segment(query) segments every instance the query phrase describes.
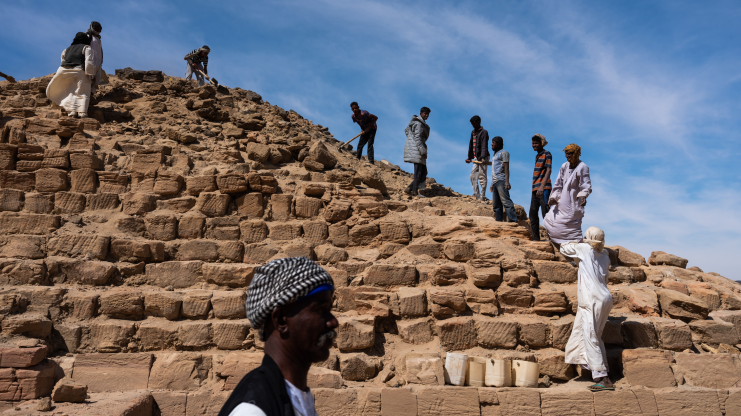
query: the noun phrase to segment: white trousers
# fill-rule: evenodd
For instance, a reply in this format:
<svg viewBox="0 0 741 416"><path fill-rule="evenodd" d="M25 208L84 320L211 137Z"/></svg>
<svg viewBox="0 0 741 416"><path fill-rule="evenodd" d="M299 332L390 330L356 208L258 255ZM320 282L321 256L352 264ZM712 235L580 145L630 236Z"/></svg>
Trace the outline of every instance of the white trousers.
<svg viewBox="0 0 741 416"><path fill-rule="evenodd" d="M476 199L481 200L485 197L487 187L487 174L488 166L484 164L480 164L472 163L473 165L470 177L473 189L473 194Z"/></svg>
<svg viewBox="0 0 741 416"><path fill-rule="evenodd" d="M592 374L592 378L595 379L605 377L609 376L607 371L591 371L590 369L590 367L586 364L580 364L581 368L585 370L590 371Z"/></svg>

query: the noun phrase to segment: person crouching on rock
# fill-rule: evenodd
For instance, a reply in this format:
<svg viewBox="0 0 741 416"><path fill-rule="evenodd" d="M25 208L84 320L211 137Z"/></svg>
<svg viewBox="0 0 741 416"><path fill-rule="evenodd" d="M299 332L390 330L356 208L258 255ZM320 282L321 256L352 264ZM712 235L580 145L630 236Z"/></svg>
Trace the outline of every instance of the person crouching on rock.
<svg viewBox="0 0 741 416"><path fill-rule="evenodd" d="M489 140L488 132L481 125L481 119L477 114L469 120L473 128L469 141L468 156L465 163L474 162L470 177L473 189L473 195L475 199L485 201L486 186L487 180L487 163L489 160L488 144Z"/></svg>
<svg viewBox="0 0 741 416"><path fill-rule="evenodd" d="M581 243L570 242L561 245L560 251L563 255L576 259L578 263L578 307L571 335L565 349L565 363L570 364L578 364L584 369L592 372L592 377L596 384L588 388L593 391L614 390L613 384L608 376L608 367L605 346L601 336L613 305L613 299L607 286L607 279L610 263L609 255L604 251L604 232L596 227L591 227L586 230L585 237Z"/></svg>
<svg viewBox="0 0 741 416"><path fill-rule="evenodd" d="M208 76L208 56L210 52L210 48L205 45L202 47L194 50L185 56L183 59L187 61L186 76L186 80L191 80L194 73L199 87L205 85L205 79L210 79Z"/></svg>
<svg viewBox="0 0 741 416"><path fill-rule="evenodd" d="M94 53L90 46L90 39L86 33L78 32L70 46L61 53L61 65L47 87L46 94L49 100L66 110L71 117L86 117L90 100L92 79L95 75L96 69L94 62Z"/></svg>
<svg viewBox="0 0 741 416"><path fill-rule="evenodd" d="M316 416L314 398L307 384L307 376L312 363L324 361L329 358L329 350L336 335L335 329L340 325L332 313L333 283L332 277L322 268L308 258L299 257L275 260L256 269L254 277L249 286L246 304L246 314L253 328L258 330L259 338L265 342L263 364L243 377L221 409L218 416L279 416L290 415Z"/></svg>
<svg viewBox="0 0 741 416"><path fill-rule="evenodd" d="M590 175L588 166L579 160L581 149L577 144L570 144L564 150L567 161L561 167L548 201L552 207L544 219L544 225L552 241L558 244L574 241L581 241L583 237L581 227L588 195L592 192ZM533 233L539 232L534 229Z"/></svg>
<svg viewBox="0 0 741 416"><path fill-rule="evenodd" d="M414 174L412 182L404 191L407 194L413 196L419 196L419 188L426 180L428 171L426 167L427 151L427 147L426 142L429 137L430 129L426 122L431 110L426 107L422 107L419 116L414 115L405 130L406 140L404 150L404 161L408 163L413 163L414 167Z"/></svg>
<svg viewBox="0 0 741 416"><path fill-rule="evenodd" d="M357 158L360 160L362 156L363 148L367 143L367 151L368 161L372 164L374 164L374 141L377 129L377 123L378 117L365 110L361 110L357 102L351 102L351 108L353 113L351 117L354 123L357 123L361 129L362 134L358 140L357 149Z"/></svg>

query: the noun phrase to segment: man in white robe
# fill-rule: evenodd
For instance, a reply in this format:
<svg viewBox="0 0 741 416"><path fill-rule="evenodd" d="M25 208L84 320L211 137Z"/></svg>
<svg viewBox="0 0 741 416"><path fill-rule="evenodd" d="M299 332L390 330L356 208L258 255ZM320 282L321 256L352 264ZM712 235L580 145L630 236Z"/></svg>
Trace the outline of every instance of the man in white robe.
<svg viewBox="0 0 741 416"><path fill-rule="evenodd" d="M98 85L102 85L102 74L103 52L100 33L102 31L102 27L100 23L96 21L92 21L87 33L91 40L90 45L93 51L93 64L95 68L95 75L92 81L91 94L95 94Z"/></svg>
<svg viewBox="0 0 741 416"><path fill-rule="evenodd" d="M561 166L557 179L553 186L548 202L552 207L544 219L544 225L552 241L559 244L574 241L581 241L583 236L581 226L588 195L592 192L590 175L588 166L579 159L581 148L575 144L571 144L564 149L568 161Z"/></svg>
<svg viewBox="0 0 741 416"><path fill-rule="evenodd" d="M569 364L577 364L586 370L591 372L595 384L589 387L592 391L609 390L615 390L608 374L608 367L605 346L601 338L604 328L613 305L613 300L607 285L607 279L610 263L609 255L604 251L604 232L596 227L590 227L586 232L586 237L581 244L572 242L561 245L560 251L563 255L576 259L578 263L578 307L571 335L565 349L565 362Z"/></svg>
<svg viewBox="0 0 741 416"><path fill-rule="evenodd" d="M66 110L71 117L79 116L86 117L90 99L92 78L95 74L95 67L93 61L93 51L89 45L90 40L86 33L78 32L70 47L63 51L61 57L61 65L47 87L46 94L49 100Z"/></svg>

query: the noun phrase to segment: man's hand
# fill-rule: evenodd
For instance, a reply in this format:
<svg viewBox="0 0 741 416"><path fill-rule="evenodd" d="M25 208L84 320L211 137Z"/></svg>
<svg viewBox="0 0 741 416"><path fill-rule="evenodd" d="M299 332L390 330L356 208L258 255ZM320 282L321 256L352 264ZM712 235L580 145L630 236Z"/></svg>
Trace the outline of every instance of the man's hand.
<svg viewBox="0 0 741 416"><path fill-rule="evenodd" d="M490 184L489 189L489 190L493 195L494 193L494 184L492 184L494 183Z"/></svg>
<svg viewBox="0 0 741 416"><path fill-rule="evenodd" d="M539 198L543 196L544 190L542 184L536 191L536 196L540 197Z"/></svg>
<svg viewBox="0 0 741 416"><path fill-rule="evenodd" d="M471 163L471 160L470 159L466 159L465 162L467 163Z"/></svg>
<svg viewBox="0 0 741 416"><path fill-rule="evenodd" d="M508 190L512 189L511 188L511 186L509 182L507 180L505 183L505 188Z"/></svg>

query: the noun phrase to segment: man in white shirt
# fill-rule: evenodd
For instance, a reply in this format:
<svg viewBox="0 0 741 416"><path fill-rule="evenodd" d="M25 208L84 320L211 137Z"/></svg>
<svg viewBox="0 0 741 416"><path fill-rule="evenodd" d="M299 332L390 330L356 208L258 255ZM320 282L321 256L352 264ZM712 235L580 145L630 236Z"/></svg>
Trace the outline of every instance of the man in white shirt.
<svg viewBox="0 0 741 416"><path fill-rule="evenodd" d="M313 396L307 384L307 375L312 363L328 360L332 341L336 336L335 328L339 325L332 313L333 281L330 275L314 262L304 257L277 259L257 269L249 288L246 303L247 316L253 328L257 329L261 340L265 341L265 355L261 366L247 374L236 387L220 411L219 416L316 416Z"/></svg>

